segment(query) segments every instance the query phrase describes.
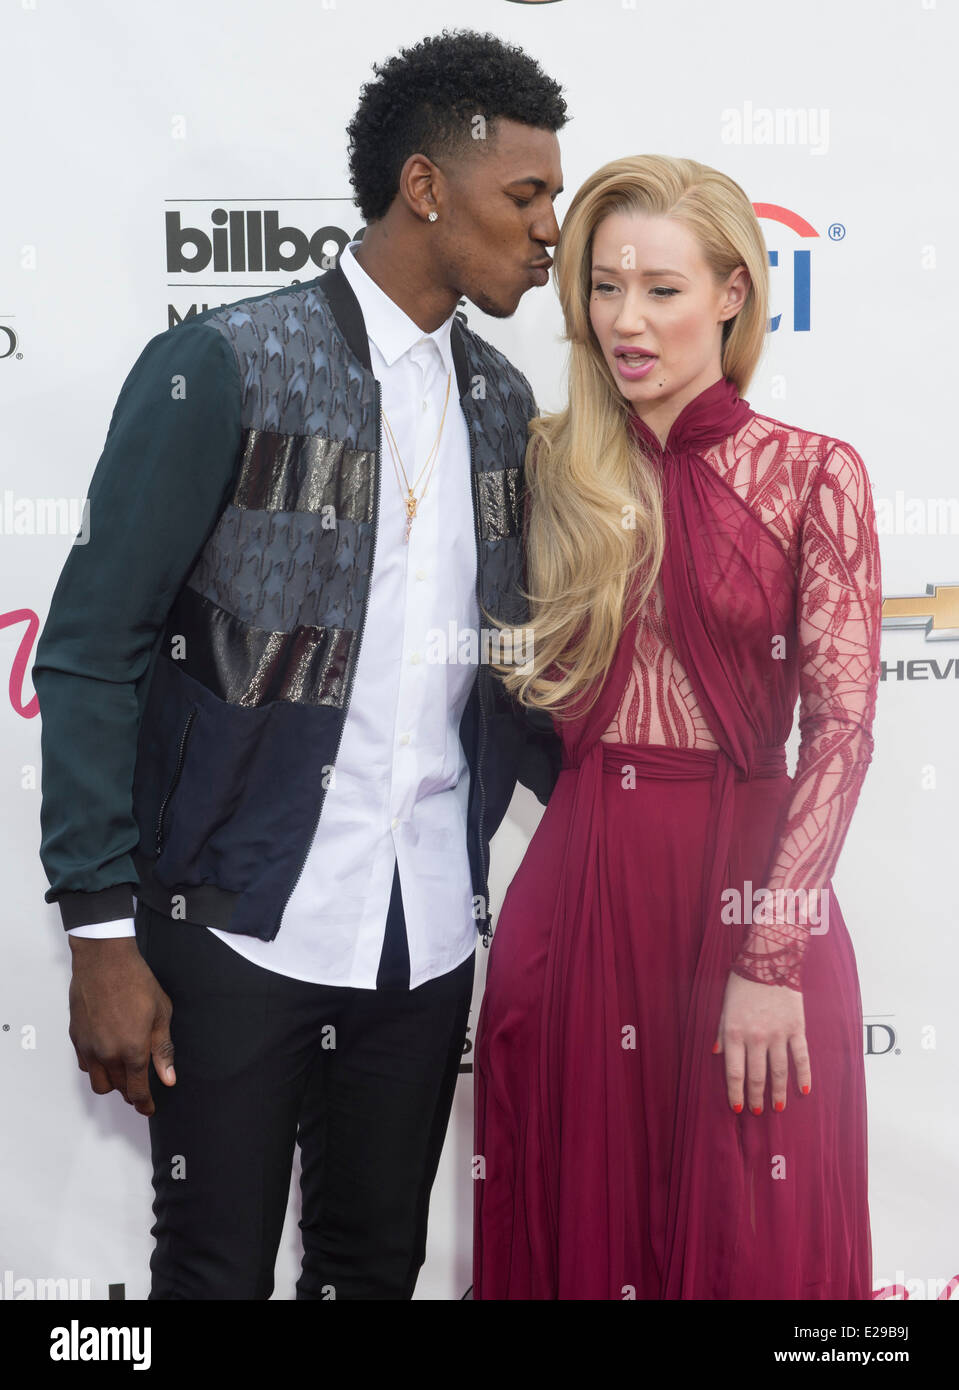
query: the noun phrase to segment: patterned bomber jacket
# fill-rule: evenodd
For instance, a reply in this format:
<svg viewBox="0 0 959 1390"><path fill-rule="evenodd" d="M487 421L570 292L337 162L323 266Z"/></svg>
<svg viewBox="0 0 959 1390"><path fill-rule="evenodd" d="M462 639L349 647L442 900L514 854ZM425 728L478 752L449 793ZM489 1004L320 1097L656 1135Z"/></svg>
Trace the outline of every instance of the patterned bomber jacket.
<svg viewBox="0 0 959 1390"><path fill-rule="evenodd" d="M311 281L204 312L150 340L123 384L89 491L91 525L87 543L74 545L58 580L32 671L42 715L42 861L65 928L133 915L132 891L167 914L175 895L187 920L273 940L310 848L343 731L363 631L376 544L378 483L381 465L380 395L359 304L339 266ZM451 338L460 402L468 425L480 609L518 626L526 623L522 539L527 422L537 411L526 377L456 316ZM488 904L489 842L507 809L517 778L546 803L559 771L560 746L550 721L521 710L481 661L459 728L471 775L466 836L479 931L487 945L492 925Z"/></svg>

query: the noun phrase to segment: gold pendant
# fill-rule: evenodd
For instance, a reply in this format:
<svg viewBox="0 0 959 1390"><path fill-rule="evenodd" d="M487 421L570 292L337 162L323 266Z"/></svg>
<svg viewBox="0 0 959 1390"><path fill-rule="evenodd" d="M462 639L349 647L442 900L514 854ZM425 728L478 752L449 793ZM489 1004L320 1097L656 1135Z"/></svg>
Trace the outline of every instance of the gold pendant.
<svg viewBox="0 0 959 1390"><path fill-rule="evenodd" d="M409 494L405 502L407 517L405 536L405 540L408 544L410 538L412 523L416 513L417 501L410 490Z"/></svg>

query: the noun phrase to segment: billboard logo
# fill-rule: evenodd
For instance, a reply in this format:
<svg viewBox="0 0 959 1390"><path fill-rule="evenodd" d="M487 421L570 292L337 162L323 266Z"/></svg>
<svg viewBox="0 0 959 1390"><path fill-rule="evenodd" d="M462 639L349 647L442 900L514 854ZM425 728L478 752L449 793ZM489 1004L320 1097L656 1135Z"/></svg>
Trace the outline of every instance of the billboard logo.
<svg viewBox="0 0 959 1390"><path fill-rule="evenodd" d="M352 237L339 225L322 225L310 232L286 219L281 224L281 214L275 209L253 210L248 209L230 210L214 205L206 225L184 225L180 210L166 210L165 218L167 272L172 275L195 275L204 271L233 275L254 272L272 274L309 270L309 278L333 267L339 255ZM193 223L201 222L194 211L188 215Z"/></svg>

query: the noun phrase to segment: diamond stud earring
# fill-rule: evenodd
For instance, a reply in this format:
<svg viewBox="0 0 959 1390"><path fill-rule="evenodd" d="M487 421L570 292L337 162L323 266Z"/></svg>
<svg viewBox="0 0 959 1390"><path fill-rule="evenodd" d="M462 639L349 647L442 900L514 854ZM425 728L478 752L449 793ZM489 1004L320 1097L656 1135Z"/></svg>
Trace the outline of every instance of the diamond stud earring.
<svg viewBox="0 0 959 1390"><path fill-rule="evenodd" d="M429 212L428 217L429 222L434 222L437 220L438 216L437 212L434 210Z"/></svg>

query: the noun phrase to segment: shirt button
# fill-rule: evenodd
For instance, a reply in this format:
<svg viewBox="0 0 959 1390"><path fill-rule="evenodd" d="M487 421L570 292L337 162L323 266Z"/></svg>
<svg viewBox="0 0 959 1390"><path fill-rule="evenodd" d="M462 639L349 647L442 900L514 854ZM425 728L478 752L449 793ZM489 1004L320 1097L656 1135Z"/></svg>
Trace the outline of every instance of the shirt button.
<svg viewBox="0 0 959 1390"><path fill-rule="evenodd" d="M421 568L416 570L415 575L416 579L421 581L426 579L427 575L424 569Z"/></svg>
<svg viewBox="0 0 959 1390"><path fill-rule="evenodd" d="M403 733L400 738L400 743L405 745L410 743L410 733Z"/></svg>
<svg viewBox="0 0 959 1390"><path fill-rule="evenodd" d="M421 659L421 655L418 651L411 654L410 660L412 664L418 664Z"/></svg>
<svg viewBox="0 0 959 1390"><path fill-rule="evenodd" d="M421 408L424 413L428 408L428 401L424 398L421 403Z"/></svg>
<svg viewBox="0 0 959 1390"><path fill-rule="evenodd" d="M398 818L394 817L391 822L391 828L395 829L399 824Z"/></svg>

